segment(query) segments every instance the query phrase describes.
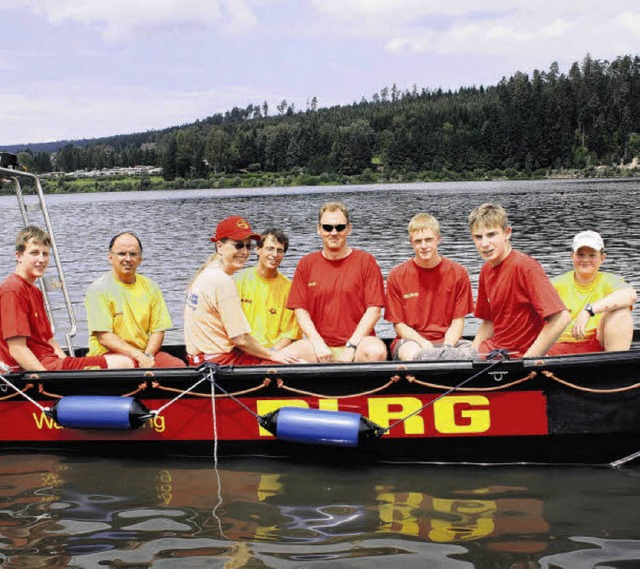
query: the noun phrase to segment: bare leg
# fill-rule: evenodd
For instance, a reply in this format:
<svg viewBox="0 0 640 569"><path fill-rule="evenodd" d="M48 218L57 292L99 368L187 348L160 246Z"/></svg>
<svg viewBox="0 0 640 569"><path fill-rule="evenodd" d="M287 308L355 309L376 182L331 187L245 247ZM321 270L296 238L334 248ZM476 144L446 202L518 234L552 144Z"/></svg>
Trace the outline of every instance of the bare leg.
<svg viewBox="0 0 640 569"><path fill-rule="evenodd" d="M294 342L283 349L283 351L289 353L310 363L317 363L318 360L311 342L305 338Z"/></svg>
<svg viewBox="0 0 640 569"><path fill-rule="evenodd" d="M107 362L108 369L133 369L135 365L133 360L127 356L119 354L109 354L104 356Z"/></svg>
<svg viewBox="0 0 640 569"><path fill-rule="evenodd" d="M417 356L421 349L420 345L416 342L411 340L406 340L400 347L397 351L397 355L399 360L406 361L412 361L417 359Z"/></svg>
<svg viewBox="0 0 640 569"><path fill-rule="evenodd" d="M360 342L356 350L354 362L359 362L384 361L387 359L387 351L386 346L383 341L376 337L372 336L366 336Z"/></svg>
<svg viewBox="0 0 640 569"><path fill-rule="evenodd" d="M630 309L624 307L607 313L602 317L597 335L598 339L604 347L606 351L625 351L630 349L633 336L633 320Z"/></svg>

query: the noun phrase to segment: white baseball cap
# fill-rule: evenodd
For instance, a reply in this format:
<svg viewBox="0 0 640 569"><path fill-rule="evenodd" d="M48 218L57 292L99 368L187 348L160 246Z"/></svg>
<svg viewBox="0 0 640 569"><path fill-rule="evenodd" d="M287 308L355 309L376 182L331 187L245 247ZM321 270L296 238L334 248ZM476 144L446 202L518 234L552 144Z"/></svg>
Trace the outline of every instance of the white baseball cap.
<svg viewBox="0 0 640 569"><path fill-rule="evenodd" d="M604 248L604 243L602 238L599 233L591 230L586 230L575 235L572 244L572 249L574 252L583 247L588 247L597 251L602 251Z"/></svg>

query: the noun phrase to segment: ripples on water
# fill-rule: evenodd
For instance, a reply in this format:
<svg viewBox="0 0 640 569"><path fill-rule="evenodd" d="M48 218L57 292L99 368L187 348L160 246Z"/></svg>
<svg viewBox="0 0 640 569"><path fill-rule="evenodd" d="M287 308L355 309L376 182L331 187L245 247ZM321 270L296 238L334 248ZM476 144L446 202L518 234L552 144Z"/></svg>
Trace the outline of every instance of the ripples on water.
<svg viewBox="0 0 640 569"><path fill-rule="evenodd" d="M640 186L638 180L552 181L411 184L326 188L283 188L244 190L199 190L97 194L54 195L49 198L48 204L72 298L79 317L79 343L86 346L86 318L82 299L87 287L101 272L109 269L106 257L109 240L117 231L134 230L141 237L144 247L144 262L140 271L160 282L176 327L168 336L171 342L182 342L182 310L185 290L192 275L213 250L210 237L219 221L228 215L241 214L259 231L271 226L283 227L291 237L290 249L282 264L282 271L291 277L301 255L320 249L321 241L315 231L319 206L325 201L337 199L345 202L351 210L353 227L350 243L372 253L378 261L385 277L393 266L413 255L405 229L409 220L418 211L430 212L439 219L443 237L440 251L468 268L475 291L481 262L467 231L466 218L472 209L485 201L497 201L507 209L514 229L513 242L515 247L536 257L551 276L570 270L570 246L573 235L580 230L594 229L602 233L609 253L603 269L619 273L638 289L640 284L640 220L637 214ZM0 197L2 231L0 273L3 277L13 269L11 245L20 226L15 197ZM392 329L385 321L376 328L381 335L392 336ZM466 333L474 333L476 322L470 318ZM640 323L640 317L636 314L636 328Z"/></svg>
<svg viewBox="0 0 640 569"><path fill-rule="evenodd" d="M591 468L423 467L312 467L264 461L230 460L216 473L209 461L166 460L148 463L66 458L44 455L16 455L0 457L0 564L19 567L296 567L316 566L337 567L424 567L533 569L538 568L637 567L640 562L638 471Z"/></svg>
<svg viewBox="0 0 640 569"><path fill-rule="evenodd" d="M0 456L0 565L23 567L306 567L420 567L534 569L640 566L640 469L579 468L364 467L360 469L246 460L226 460L217 474L211 458L195 461L163 459L153 462L24 454ZM352 188L326 188L169 192L52 196L48 203L72 298L80 319L80 345L86 341L86 319L82 305L84 292L91 281L108 268L106 246L114 233L134 229L146 248L142 271L161 284L177 327L169 340L181 341L183 294L190 277L213 249L209 238L217 222L231 214L244 214L258 231L273 225L288 229L292 244L282 268L290 277L300 256L321 247L315 228L318 207L326 200L339 199L350 205L354 228L351 243L376 255L385 276L394 265L412 256L406 233L407 222L417 211L428 211L440 219L443 236L441 252L467 266L475 289L481 263L466 229L467 213L484 201L499 201L510 213L516 247L536 257L551 276L570 269L569 249L573 233L588 228L602 232L609 256L604 267L618 273L639 288L640 224L637 214L639 181L543 181L531 182L425 184ZM0 197L0 278L13 270L13 239L20 226L14 197Z"/></svg>

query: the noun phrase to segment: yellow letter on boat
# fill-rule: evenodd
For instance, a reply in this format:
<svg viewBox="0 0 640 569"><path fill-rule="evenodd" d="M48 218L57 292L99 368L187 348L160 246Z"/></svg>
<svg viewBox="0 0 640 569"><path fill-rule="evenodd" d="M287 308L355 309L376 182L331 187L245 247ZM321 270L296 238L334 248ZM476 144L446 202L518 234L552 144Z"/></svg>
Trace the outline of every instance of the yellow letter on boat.
<svg viewBox="0 0 640 569"><path fill-rule="evenodd" d="M478 395L469 395L467 396L450 396L439 399L433 403L434 423L437 431L444 434L465 433L479 433L488 431L491 425L489 407L489 401L486 397Z"/></svg>
<svg viewBox="0 0 640 569"><path fill-rule="evenodd" d="M377 398L369 398L368 403L369 419L384 428L388 427L391 422L391 419L396 420L402 419L421 408L423 404L418 398L410 397L381 397ZM400 424L404 429L405 434L424 434L425 431L423 418L417 414ZM392 406L397 407L393 411L389 410Z"/></svg>

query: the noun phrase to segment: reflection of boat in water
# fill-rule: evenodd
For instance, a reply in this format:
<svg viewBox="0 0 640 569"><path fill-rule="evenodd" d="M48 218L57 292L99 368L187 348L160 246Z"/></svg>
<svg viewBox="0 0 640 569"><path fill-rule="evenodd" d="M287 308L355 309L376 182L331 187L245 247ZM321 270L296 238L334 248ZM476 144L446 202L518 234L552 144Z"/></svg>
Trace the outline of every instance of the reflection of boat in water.
<svg viewBox="0 0 640 569"><path fill-rule="evenodd" d="M425 476L424 469L407 466L399 479L397 469L383 466L335 469L290 465L281 473L282 462L233 461L219 471L201 464L127 462L122 467L127 476L114 476L113 465L48 457L42 467L18 455L3 457L0 468L9 463L21 464L21 476L2 475L0 483L7 488L3 508L14 525L0 527L2 538L23 534L22 548L37 539L42 552L56 548L78 557L125 558L123 554L143 542L184 557L196 550L221 553L231 543L251 543L253 555L277 555L270 545L302 555L318 555L318 547L329 547L345 552L356 539L360 549L352 551L353 556L366 555L392 544L407 552L424 546L457 548L457 558L473 557L474 561L504 559L511 563L569 552L574 546L571 536L607 536L608 540L637 540L637 477L628 471L575 468L528 470L519 469L439 468L435 476ZM31 503L31 518L25 517L24 503ZM218 475L222 500L218 505ZM45 492L48 500L36 502Z"/></svg>
<svg viewBox="0 0 640 569"><path fill-rule="evenodd" d="M640 363L640 348L628 352L572 356L515 361L449 361L398 363L307 365L235 368L204 366L199 369L59 372L6 374L0 382L0 445L51 450L63 448L92 452L100 441L100 452L207 454L216 439L220 455L260 455L318 459L324 457L429 462L625 463L637 454L640 425L638 367ZM17 169L17 162L0 153L0 173L14 180L25 224L32 209L26 206L18 178L25 175L36 187L43 212L47 212L38 178ZM364 448L322 452L317 443ZM72 325L67 340L75 333L75 319L69 298L65 297ZM65 282L59 265L59 289L65 292ZM317 445L302 446L300 440Z"/></svg>

